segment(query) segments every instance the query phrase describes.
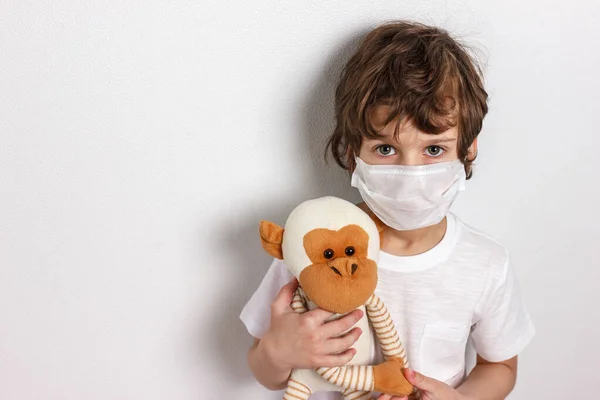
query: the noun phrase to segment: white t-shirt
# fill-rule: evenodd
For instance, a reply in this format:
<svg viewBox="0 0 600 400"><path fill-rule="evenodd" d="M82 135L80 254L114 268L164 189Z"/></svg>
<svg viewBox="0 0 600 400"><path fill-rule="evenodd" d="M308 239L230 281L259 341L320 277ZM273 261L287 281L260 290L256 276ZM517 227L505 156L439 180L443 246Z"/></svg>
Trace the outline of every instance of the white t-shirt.
<svg viewBox="0 0 600 400"><path fill-rule="evenodd" d="M412 368L426 375L456 387L465 379L465 352L469 335L475 351L488 361L496 362L506 360L520 353L534 336L535 330L528 313L521 299L516 278L510 263L506 249L496 241L464 224L453 215L449 213L446 233L440 243L427 252L413 256L396 256L380 251L378 285L375 292L387 306L404 345ZM293 278L282 261L275 259L259 287L244 308L240 316L252 337L261 338L268 329L270 321L270 305L283 285ZM311 400L336 400L342 397L331 392L312 395Z"/></svg>

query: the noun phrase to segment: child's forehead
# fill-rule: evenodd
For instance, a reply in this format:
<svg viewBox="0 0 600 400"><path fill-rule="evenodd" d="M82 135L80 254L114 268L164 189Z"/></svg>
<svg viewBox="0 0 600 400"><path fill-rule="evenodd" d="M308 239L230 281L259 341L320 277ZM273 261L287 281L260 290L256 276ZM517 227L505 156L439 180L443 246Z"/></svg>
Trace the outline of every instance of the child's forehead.
<svg viewBox="0 0 600 400"><path fill-rule="evenodd" d="M404 132L409 132L417 128L409 117L398 118L400 116L393 116L393 118L388 124L387 120L391 117L390 113L393 109L388 105L383 104L381 105L376 105L371 108L369 112L369 121L372 127L382 135L386 136L393 133L396 128L399 133Z"/></svg>
<svg viewBox="0 0 600 400"><path fill-rule="evenodd" d="M371 124L374 129L379 132L379 139L387 139L399 141L431 140L450 139L456 139L458 134L458 130L456 126L450 128L445 131L438 134L430 134L419 130L410 118L406 117L401 120L397 117L393 118L386 126L386 123L390 115L391 106L383 104L374 106L370 111L369 115Z"/></svg>
<svg viewBox="0 0 600 400"><path fill-rule="evenodd" d="M369 119L372 126L379 131L383 129L386 125L386 122L389 117L391 108L389 105L382 104L380 105L376 105L371 108L369 114ZM395 125L398 121L398 118L396 118L390 123Z"/></svg>

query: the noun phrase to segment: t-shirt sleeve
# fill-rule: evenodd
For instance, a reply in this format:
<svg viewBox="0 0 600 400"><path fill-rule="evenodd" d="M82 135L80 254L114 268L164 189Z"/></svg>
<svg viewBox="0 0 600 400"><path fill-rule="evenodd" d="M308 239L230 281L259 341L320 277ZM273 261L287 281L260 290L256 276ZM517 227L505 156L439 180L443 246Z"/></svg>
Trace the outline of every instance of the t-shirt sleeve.
<svg viewBox="0 0 600 400"><path fill-rule="evenodd" d="M500 362L511 358L519 354L529 343L535 334L535 328L521 297L518 282L507 255L505 264L492 274L487 292L482 298L479 308L476 312L477 318L472 334L473 346L479 355L490 362Z"/></svg>
<svg viewBox="0 0 600 400"><path fill-rule="evenodd" d="M239 317L245 325L249 333L254 337L260 339L270 327L270 310L271 304L279 292L281 288L293 279L293 275L289 271L282 260L274 259L270 267L258 288L244 307Z"/></svg>

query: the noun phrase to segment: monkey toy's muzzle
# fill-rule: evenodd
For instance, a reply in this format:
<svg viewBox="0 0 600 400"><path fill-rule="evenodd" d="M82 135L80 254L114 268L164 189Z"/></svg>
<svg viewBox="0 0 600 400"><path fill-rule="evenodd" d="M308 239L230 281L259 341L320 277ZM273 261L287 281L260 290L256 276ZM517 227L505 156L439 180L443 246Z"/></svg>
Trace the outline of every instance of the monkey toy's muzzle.
<svg viewBox="0 0 600 400"><path fill-rule="evenodd" d="M374 291L377 284L377 270L376 263L369 259L359 259L355 257L339 257L323 263L314 264L304 269L299 277L299 282L309 299L319 307L331 312L342 314L349 312L365 304Z"/></svg>

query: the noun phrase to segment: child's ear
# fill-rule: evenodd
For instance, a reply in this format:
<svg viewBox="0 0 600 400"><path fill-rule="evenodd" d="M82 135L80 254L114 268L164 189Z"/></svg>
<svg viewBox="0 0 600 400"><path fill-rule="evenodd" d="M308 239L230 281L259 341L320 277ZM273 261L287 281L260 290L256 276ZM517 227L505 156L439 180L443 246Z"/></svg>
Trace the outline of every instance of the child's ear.
<svg viewBox="0 0 600 400"><path fill-rule="evenodd" d="M348 167L348 171L350 175L354 172L354 170L356 167L356 163L355 158L357 155L350 145L348 145L346 151L346 164Z"/></svg>
<svg viewBox="0 0 600 400"><path fill-rule="evenodd" d="M473 162L477 156L478 152L478 138L476 137L471 145L468 149L467 160L471 162Z"/></svg>
<svg viewBox="0 0 600 400"><path fill-rule="evenodd" d="M282 246L283 237L284 229L276 224L269 221L261 221L260 224L259 229L262 247L264 248L267 253L274 257L279 259L283 259Z"/></svg>

